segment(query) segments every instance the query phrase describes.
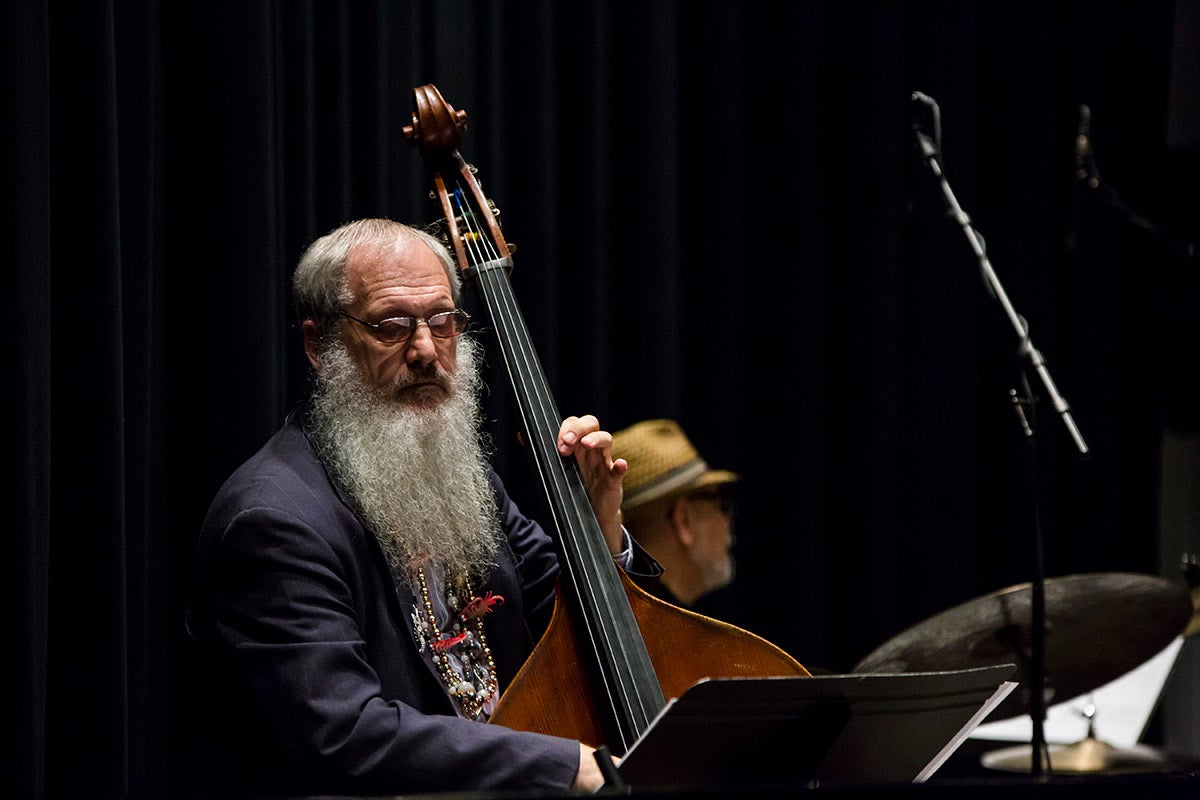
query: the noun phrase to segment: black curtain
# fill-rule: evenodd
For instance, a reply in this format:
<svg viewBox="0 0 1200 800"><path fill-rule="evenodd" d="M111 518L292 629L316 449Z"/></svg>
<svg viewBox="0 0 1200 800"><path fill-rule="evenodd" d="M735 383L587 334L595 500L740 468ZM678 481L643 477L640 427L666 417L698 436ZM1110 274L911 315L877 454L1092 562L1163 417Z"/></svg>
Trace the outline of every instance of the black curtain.
<svg viewBox="0 0 1200 800"><path fill-rule="evenodd" d="M595 412L611 430L657 415L678 419L712 464L742 472L737 583L709 600L712 612L775 641L810 666L843 671L895 633L943 609L1029 578L1035 530L1041 529L1047 574L1161 570L1156 531L1162 432L1196 433L1196 196L1196 74L1174 68L1198 46L1194 13L1171 2L490 2L11 1L0 10L4 323L0 352L9 366L3 492L12 519L5 573L7 742L0 792L13 797L167 797L187 781L175 758L186 740L187 652L181 625L194 539L209 499L226 475L266 439L306 388L306 373L289 301L289 275L305 244L348 219L374 215L421 223L435 218L421 157L405 141L414 87L432 82L469 120L462 151L501 210L507 237L518 246L512 280L562 413ZM1081 464L1037 381L1036 465L1008 394L1022 376L1016 336L927 168L913 155L910 94L919 89L939 104L945 173L1093 452ZM486 400L498 465L523 503L538 509L499 373ZM1085 103L1101 186L1076 178L1076 136Z"/></svg>

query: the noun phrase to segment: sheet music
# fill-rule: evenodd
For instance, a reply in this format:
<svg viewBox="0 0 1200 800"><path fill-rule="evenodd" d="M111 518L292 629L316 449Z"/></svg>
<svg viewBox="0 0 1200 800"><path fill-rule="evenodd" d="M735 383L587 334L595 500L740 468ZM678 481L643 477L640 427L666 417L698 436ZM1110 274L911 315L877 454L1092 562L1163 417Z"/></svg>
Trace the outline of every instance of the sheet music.
<svg viewBox="0 0 1200 800"><path fill-rule="evenodd" d="M1130 748L1139 742L1158 703L1164 686L1176 661L1183 643L1183 637L1178 637L1158 654L1137 668L1091 692L1055 704L1048 708L1044 728L1045 739L1048 744L1073 744L1084 739L1088 732L1088 721L1083 711L1089 702L1095 707L1095 737L1115 747ZM1000 741L1030 742L1032 735L1032 721L1027 715L982 724L971 734L971 738Z"/></svg>

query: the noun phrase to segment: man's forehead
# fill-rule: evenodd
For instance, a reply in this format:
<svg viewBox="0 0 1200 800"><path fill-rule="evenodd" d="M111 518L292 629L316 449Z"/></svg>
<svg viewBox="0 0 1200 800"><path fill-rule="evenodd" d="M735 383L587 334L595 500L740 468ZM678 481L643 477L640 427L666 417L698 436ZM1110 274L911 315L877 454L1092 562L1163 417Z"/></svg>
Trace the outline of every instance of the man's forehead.
<svg viewBox="0 0 1200 800"><path fill-rule="evenodd" d="M346 266L346 278L353 288L354 284L372 285L382 282L397 282L412 283L425 286L434 283L450 287L442 261L420 240L399 238L394 240L369 242L358 244L349 251Z"/></svg>

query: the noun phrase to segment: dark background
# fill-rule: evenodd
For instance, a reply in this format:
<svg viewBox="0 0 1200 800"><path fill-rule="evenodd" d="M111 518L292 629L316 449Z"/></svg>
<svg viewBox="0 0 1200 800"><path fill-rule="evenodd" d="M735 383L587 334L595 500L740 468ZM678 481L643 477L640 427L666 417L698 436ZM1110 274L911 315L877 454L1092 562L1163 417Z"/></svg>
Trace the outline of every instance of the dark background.
<svg viewBox="0 0 1200 800"><path fill-rule="evenodd" d="M1200 21L1194 4L1166 2L303 2L14 2L0 10L3 229L4 497L10 520L4 581L7 742L0 792L8 796L165 796L187 779L172 769L183 722L181 619L194 539L209 499L226 475L272 433L305 387L305 367L289 303L289 276L306 243L345 221L366 215L431 222L425 166L403 138L416 86L432 82L469 120L462 151L499 207L507 238L518 246L512 281L562 413L594 412L612 430L650 416L677 418L712 465L741 472L737 582L705 608L782 646L810 667L844 671L896 633L954 605L1030 579L1039 528L1046 576L1124 570L1178 579L1181 554L1197 549L1200 413L1197 397L1197 154L1200 143ZM1041 514L1034 514L1030 451L1008 397L1022 375L1016 336L929 171L913 154L911 92L927 93L940 107L945 174L1093 453L1082 464L1036 377ZM499 468L530 509L538 505L508 410L505 383L497 377L487 401ZM1076 133L1086 103L1100 187L1076 179ZM1196 689L1187 703L1167 709L1195 731ZM1137 630L1115 630L1096 645L1119 647Z"/></svg>

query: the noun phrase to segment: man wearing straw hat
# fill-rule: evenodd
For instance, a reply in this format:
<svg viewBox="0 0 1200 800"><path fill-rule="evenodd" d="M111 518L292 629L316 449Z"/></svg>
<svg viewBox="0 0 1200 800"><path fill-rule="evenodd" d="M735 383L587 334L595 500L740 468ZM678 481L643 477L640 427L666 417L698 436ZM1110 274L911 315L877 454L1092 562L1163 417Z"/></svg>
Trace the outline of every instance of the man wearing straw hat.
<svg viewBox="0 0 1200 800"><path fill-rule="evenodd" d="M677 422L663 418L641 421L613 434L613 455L627 460L622 511L627 530L664 568L655 592L664 599L680 607L692 608L700 598L731 583L734 577L733 544L733 487L740 477L731 471L710 469Z"/></svg>

